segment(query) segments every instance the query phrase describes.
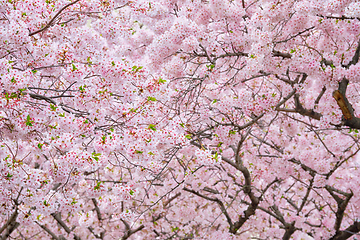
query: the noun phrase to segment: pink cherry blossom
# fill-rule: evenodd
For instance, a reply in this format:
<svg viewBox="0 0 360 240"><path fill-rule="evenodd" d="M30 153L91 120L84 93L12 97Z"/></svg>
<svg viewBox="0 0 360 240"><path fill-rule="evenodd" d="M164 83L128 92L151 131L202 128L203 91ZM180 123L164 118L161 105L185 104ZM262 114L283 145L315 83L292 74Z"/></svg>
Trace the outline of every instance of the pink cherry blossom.
<svg viewBox="0 0 360 240"><path fill-rule="evenodd" d="M9 239L295 239L355 239L359 232L359 149L360 110L359 75L359 2L345 0L256 1L192 0L150 1L138 0L86 0L18 1L10 0L0 3L0 239Z"/></svg>

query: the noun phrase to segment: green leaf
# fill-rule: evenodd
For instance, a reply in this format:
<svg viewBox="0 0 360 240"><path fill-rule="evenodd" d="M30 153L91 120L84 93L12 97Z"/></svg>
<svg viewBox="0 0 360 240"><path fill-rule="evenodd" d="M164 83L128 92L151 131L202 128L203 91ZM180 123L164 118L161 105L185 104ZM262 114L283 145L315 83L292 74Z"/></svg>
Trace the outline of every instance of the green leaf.
<svg viewBox="0 0 360 240"><path fill-rule="evenodd" d="M158 100L154 97L150 97L149 95L148 100L149 101L156 101Z"/></svg>
<svg viewBox="0 0 360 240"><path fill-rule="evenodd" d="M236 134L236 131L235 130L231 130L230 129L229 134L234 135Z"/></svg>
<svg viewBox="0 0 360 240"><path fill-rule="evenodd" d="M189 134L188 134L184 136L186 137L186 138L190 140L192 139L191 135Z"/></svg>
<svg viewBox="0 0 360 240"><path fill-rule="evenodd" d="M30 115L28 115L26 119L26 123L25 121L26 126L33 126L32 123L35 122L31 120Z"/></svg>
<svg viewBox="0 0 360 240"><path fill-rule="evenodd" d="M216 66L213 64L209 65L206 65L206 67L210 70L211 70Z"/></svg>
<svg viewBox="0 0 360 240"><path fill-rule="evenodd" d="M214 158L217 162L218 160L218 152L216 152L214 156Z"/></svg>
<svg viewBox="0 0 360 240"><path fill-rule="evenodd" d="M132 71L136 72L135 73L142 69L143 67L142 66L136 67L138 66L133 66L132 69Z"/></svg>
<svg viewBox="0 0 360 240"><path fill-rule="evenodd" d="M53 112L54 111L58 108L53 104L50 104L50 108Z"/></svg>
<svg viewBox="0 0 360 240"><path fill-rule="evenodd" d="M99 156L101 156L101 153L97 153L93 152L92 154L92 158L96 161L98 162L99 160Z"/></svg>
<svg viewBox="0 0 360 240"><path fill-rule="evenodd" d="M167 81L162 79L162 78L159 78L159 83L165 83Z"/></svg>
<svg viewBox="0 0 360 240"><path fill-rule="evenodd" d="M86 87L86 85L81 86L79 88L80 92L84 92Z"/></svg>
<svg viewBox="0 0 360 240"><path fill-rule="evenodd" d="M94 190L99 190L101 186L102 181L101 183L101 181L97 181L97 183L95 187L94 185Z"/></svg>
<svg viewBox="0 0 360 240"><path fill-rule="evenodd" d="M154 131L156 131L155 125L154 124L150 124L148 128Z"/></svg>

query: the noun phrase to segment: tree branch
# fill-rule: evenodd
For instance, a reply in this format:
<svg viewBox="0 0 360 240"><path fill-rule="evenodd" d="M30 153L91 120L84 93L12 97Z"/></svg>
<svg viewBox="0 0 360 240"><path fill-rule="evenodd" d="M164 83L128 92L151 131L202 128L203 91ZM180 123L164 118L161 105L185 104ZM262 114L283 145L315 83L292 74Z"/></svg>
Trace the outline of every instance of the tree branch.
<svg viewBox="0 0 360 240"><path fill-rule="evenodd" d="M80 1L81 0L75 0L75 1L68 4L62 7L57 13L50 21L50 22L46 24L46 26L36 31L29 34L29 36L32 36L37 34L43 31L44 31L53 25L54 22L61 13L67 8L76 3Z"/></svg>
<svg viewBox="0 0 360 240"><path fill-rule="evenodd" d="M349 202L353 195L353 192L350 190L352 192L348 193L344 192L328 185L326 185L325 188L335 200L337 202L338 208L336 212L336 219L334 227L337 233L338 232L340 228L342 220L344 216L344 213ZM345 196L345 199L344 200L337 195L338 194L340 194L344 196ZM337 194L335 194L336 191Z"/></svg>
<svg viewBox="0 0 360 240"><path fill-rule="evenodd" d="M354 129L360 129L360 118L355 117L353 108L346 97L346 91L349 80L344 77L342 81L339 84L338 90L333 91L333 96L341 110L343 114L343 123L344 125Z"/></svg>

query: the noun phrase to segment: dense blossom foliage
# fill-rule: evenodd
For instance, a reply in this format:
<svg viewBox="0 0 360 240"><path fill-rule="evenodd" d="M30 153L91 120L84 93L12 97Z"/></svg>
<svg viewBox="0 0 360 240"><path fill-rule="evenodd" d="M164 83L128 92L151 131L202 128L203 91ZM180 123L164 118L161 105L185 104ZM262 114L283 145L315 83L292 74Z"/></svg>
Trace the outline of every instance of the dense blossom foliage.
<svg viewBox="0 0 360 240"><path fill-rule="evenodd" d="M360 161L359 156L360 90L360 2L348 0L137 0L0 0L0 239L276 239L355 239L360 231Z"/></svg>

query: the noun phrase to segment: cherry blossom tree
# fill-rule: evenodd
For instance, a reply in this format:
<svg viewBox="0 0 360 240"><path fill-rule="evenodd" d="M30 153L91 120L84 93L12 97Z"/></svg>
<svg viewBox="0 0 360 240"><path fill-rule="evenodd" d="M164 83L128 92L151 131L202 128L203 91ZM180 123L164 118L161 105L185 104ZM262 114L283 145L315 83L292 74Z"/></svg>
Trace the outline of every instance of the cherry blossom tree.
<svg viewBox="0 0 360 240"><path fill-rule="evenodd" d="M360 3L348 0L283 0L159 0L155 1L97 0L1 0L0 5L1 42L0 52L0 239L293 239L355 239L360 231L360 162L359 158L360 100L359 84L360 74Z"/></svg>

